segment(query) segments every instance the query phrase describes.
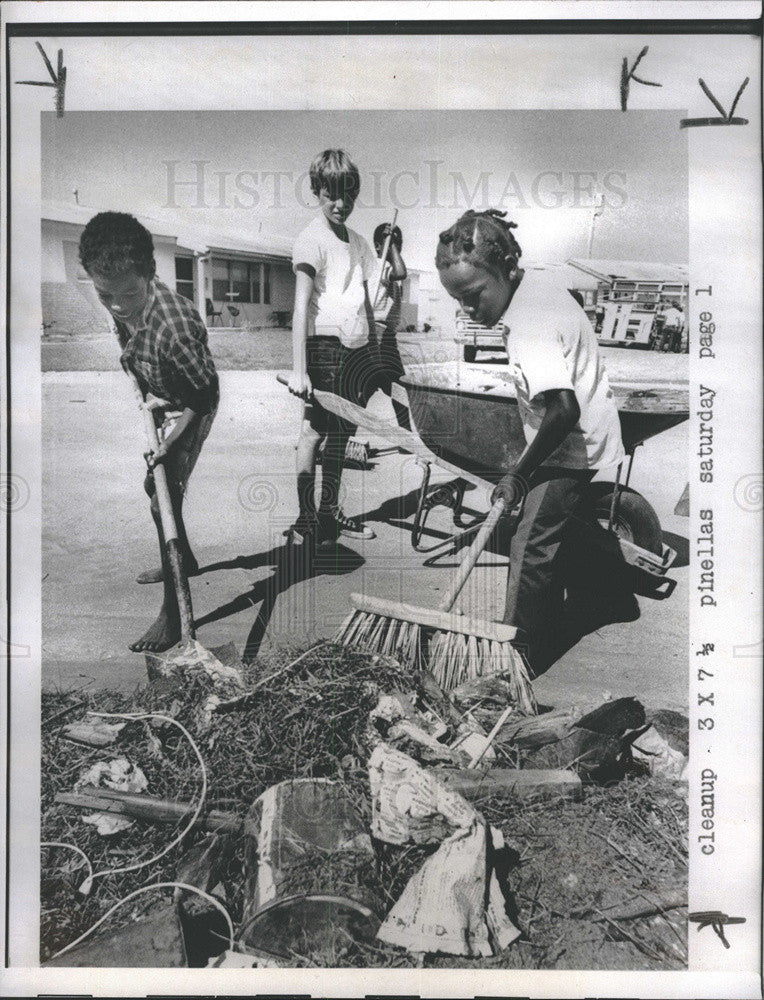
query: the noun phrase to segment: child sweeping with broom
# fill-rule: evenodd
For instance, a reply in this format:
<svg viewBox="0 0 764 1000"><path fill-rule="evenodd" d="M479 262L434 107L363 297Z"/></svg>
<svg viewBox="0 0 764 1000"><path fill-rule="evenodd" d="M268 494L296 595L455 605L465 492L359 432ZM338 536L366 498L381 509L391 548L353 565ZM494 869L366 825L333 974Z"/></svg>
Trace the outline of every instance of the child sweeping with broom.
<svg viewBox="0 0 764 1000"><path fill-rule="evenodd" d="M561 610L562 589L555 584L558 554L570 520L596 470L617 465L624 457L618 413L590 321L553 272L524 270L518 266L522 250L512 234L515 224L504 220L505 213L490 209L484 212L467 211L451 228L441 233L435 261L443 287L475 321L490 328L502 320L505 326L505 340L527 447L514 469L498 482L492 500L503 497L509 510L524 496L523 514L512 537L504 622L518 628L518 644L527 645L531 666Z"/></svg>

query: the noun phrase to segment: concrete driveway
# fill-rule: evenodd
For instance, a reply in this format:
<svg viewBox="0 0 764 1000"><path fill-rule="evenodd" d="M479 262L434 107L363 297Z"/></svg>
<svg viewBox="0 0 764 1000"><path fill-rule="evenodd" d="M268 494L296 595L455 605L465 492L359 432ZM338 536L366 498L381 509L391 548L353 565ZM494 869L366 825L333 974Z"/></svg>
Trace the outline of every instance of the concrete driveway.
<svg viewBox="0 0 764 1000"><path fill-rule="evenodd" d="M382 449L370 471L347 470L343 505L349 513L365 513L377 536L366 543L352 541L318 559L310 576L287 556L282 531L296 515L294 455L300 404L275 382L275 371L221 372L222 399L217 418L192 479L187 503L187 527L204 573L190 582L201 643L210 648L232 640L242 650L268 658L276 650L331 635L347 612L349 592L359 591L433 608L447 587L454 562L451 558L429 567L410 545L411 504L422 473L412 457ZM144 469L141 424L127 379L121 372L48 372L43 375L43 657L43 678L46 688L133 688L146 680L145 659L126 647L148 627L158 609L161 587L136 585L136 573L158 563L156 540L142 483ZM636 621L608 625L584 637L534 683L539 701L552 706L610 694L638 696L647 706L686 709L688 700L687 634L688 620L687 520L672 513L687 480L687 423L650 440L638 453L631 484L655 506L669 542L681 555L670 575L678 582L669 600L639 599L641 616ZM479 608L481 617L501 617L507 566L501 556L485 555L471 578L462 605L466 612ZM433 515L433 528L449 530L449 518L444 510ZM466 495L476 509L486 510L485 497ZM388 401L379 395L371 404L387 414Z"/></svg>

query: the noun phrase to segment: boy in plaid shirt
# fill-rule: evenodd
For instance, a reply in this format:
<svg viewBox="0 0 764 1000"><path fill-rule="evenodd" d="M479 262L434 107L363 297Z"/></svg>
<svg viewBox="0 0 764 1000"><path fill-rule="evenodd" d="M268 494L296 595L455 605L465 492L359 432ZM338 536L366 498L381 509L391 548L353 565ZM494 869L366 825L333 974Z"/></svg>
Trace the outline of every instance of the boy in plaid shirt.
<svg viewBox="0 0 764 1000"><path fill-rule="evenodd" d="M81 236L79 250L82 265L92 280L100 300L113 317L122 355L122 366L134 374L157 423L160 448L149 457L149 470L143 487L151 498L151 511L158 533L163 568L139 575L138 583L164 582L163 603L156 621L141 638L129 646L134 651L162 652L180 640L179 612L165 549L152 469L160 461L165 466L186 575L195 575L199 568L188 541L182 515L182 503L188 479L213 422L219 399L218 377L208 348L206 327L192 303L157 280L152 236L136 219L126 213L104 212L91 219Z"/></svg>

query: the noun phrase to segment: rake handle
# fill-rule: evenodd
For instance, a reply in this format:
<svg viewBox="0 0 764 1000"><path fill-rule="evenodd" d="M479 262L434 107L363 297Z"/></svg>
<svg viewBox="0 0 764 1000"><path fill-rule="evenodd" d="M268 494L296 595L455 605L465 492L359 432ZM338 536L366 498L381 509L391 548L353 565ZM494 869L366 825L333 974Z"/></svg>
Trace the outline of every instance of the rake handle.
<svg viewBox="0 0 764 1000"><path fill-rule="evenodd" d="M194 639L193 613L188 582L182 566L182 559L178 538L177 528L164 466L160 461L151 471L155 486L167 559L171 572L179 610L182 640ZM153 414L146 404L133 371L128 371L143 419L146 441L149 452L156 452L160 446Z"/></svg>
<svg viewBox="0 0 764 1000"><path fill-rule="evenodd" d="M378 297L382 282L384 272L384 268L391 244L393 232L397 219L398 211L397 207L394 212L391 224L390 232L386 238L383 249L380 261L380 270L373 298L371 299L372 309L373 309Z"/></svg>
<svg viewBox="0 0 764 1000"><path fill-rule="evenodd" d="M450 589L438 606L439 611L447 612L452 609L477 561L485 548L505 509L505 502L504 498L499 498L492 506L485 520L476 535L460 565Z"/></svg>

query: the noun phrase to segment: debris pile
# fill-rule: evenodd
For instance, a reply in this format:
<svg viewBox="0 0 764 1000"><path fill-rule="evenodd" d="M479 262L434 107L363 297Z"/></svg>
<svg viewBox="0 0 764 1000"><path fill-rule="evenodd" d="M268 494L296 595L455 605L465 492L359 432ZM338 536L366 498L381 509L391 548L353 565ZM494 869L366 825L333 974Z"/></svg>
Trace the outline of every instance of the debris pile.
<svg viewBox="0 0 764 1000"><path fill-rule="evenodd" d="M322 643L271 669L239 663L232 648L214 650L215 672L178 665L155 670L150 685L129 697L106 692L87 698L48 693L43 699L42 960L51 964L116 965L115 938L151 933L172 889L177 933L160 965L393 967L422 965L514 968L681 968L686 962L687 813L682 777L682 717L668 712L652 721L633 697L524 715L513 706L501 677L475 678L446 695L429 674L403 670L395 660Z"/></svg>

